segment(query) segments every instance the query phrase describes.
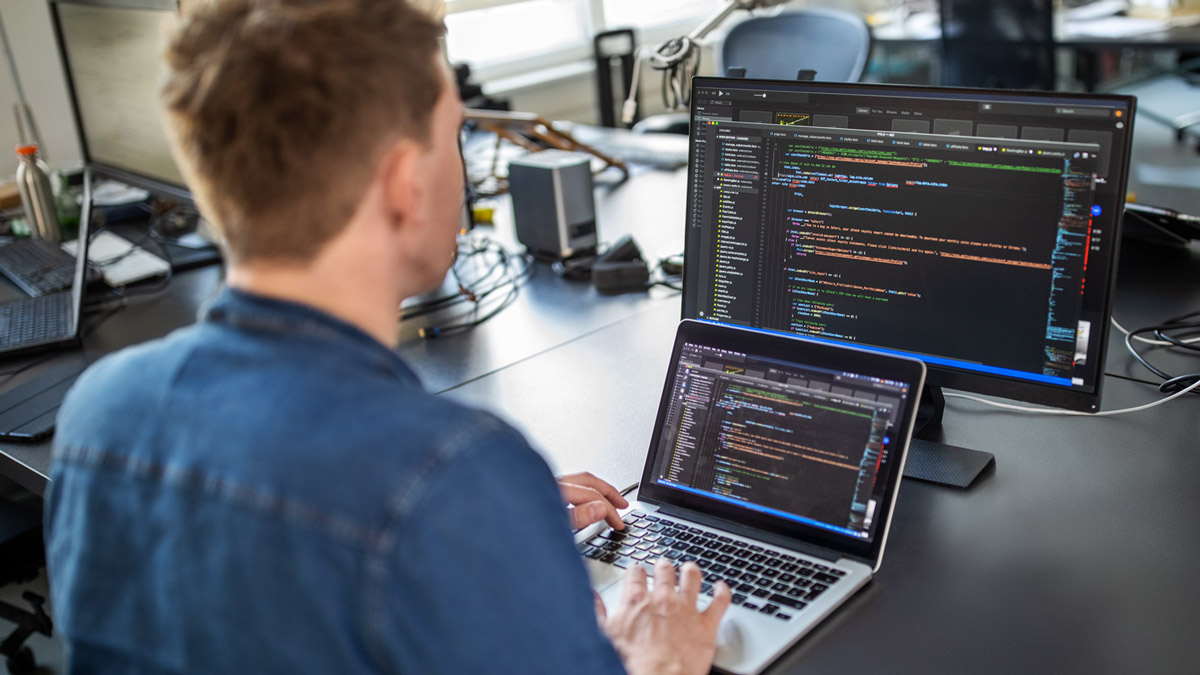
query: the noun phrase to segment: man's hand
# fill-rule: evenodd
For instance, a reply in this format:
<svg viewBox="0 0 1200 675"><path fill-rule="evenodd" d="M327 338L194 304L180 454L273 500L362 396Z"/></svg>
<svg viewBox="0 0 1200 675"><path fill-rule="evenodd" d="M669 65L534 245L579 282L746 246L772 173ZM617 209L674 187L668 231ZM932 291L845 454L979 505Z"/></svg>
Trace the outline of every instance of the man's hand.
<svg viewBox="0 0 1200 675"><path fill-rule="evenodd" d="M630 506L618 490L608 483L587 472L558 477L558 481L564 500L570 505L569 512L573 529L580 529L604 519L613 528L619 530L625 528L617 510Z"/></svg>
<svg viewBox="0 0 1200 675"><path fill-rule="evenodd" d="M675 570L669 562L661 559L655 562L655 585L652 591L647 589L646 572L639 564L627 569L621 602L611 616L606 616L602 603L597 600L597 614L630 675L657 674L687 675L708 673L715 657L717 626L731 602L731 591L723 581L716 584L712 601L702 613L695 607L702 582L702 571L693 563L687 563L680 570L679 589L675 585Z"/></svg>

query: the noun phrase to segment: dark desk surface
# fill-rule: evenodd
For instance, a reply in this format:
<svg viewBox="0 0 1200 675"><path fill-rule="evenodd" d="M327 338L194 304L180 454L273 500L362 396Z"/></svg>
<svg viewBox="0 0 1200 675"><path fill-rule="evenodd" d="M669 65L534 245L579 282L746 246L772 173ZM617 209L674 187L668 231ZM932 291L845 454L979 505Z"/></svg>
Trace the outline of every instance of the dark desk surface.
<svg viewBox="0 0 1200 675"><path fill-rule="evenodd" d="M82 360L89 363L123 347L160 337L175 329L194 322L200 306L216 293L222 270L218 267L208 267L178 274L173 279L168 291L160 295L131 298L127 307L106 319L99 313L86 314L83 321L85 335L82 348L57 354L40 354L13 361L4 361L0 373L12 371L28 363L39 363L52 356L50 361L13 376L11 380L2 380L1 388L15 387L35 377L46 368L64 360ZM44 494L48 479L50 462L49 442L31 444L0 442L0 474L38 495Z"/></svg>
<svg viewBox="0 0 1200 675"><path fill-rule="evenodd" d="M909 481L903 484L884 566L876 580L782 660L774 672L1088 672L1193 672L1200 659L1200 584L1192 568L1200 556L1200 443L1200 396L1191 396L1148 411L1116 418L1062 418L1002 412L953 398L948 403L944 441L996 453L998 468L967 493ZM432 390L495 410L523 430L559 472L587 469L622 487L640 475L679 307L677 296L665 290L612 298L597 296L591 288L559 279L542 267L513 307L471 333L429 342L415 337L415 326L401 326L402 350ZM1127 245L1120 266L1116 315L1128 328L1154 322L1200 305L1200 250L1173 250ZM645 175L616 188L600 202L600 226L605 240L633 231L649 255L658 256L678 246L685 176L681 173ZM85 342L88 359L188 323L218 285L218 268L180 274L166 296L140 301L97 327ZM1141 404L1160 396L1113 340L1108 362L1105 409ZM0 445L0 472L43 494L49 461L47 444L26 446ZM1196 359L1164 353L1162 367L1197 370Z"/></svg>
<svg viewBox="0 0 1200 675"><path fill-rule="evenodd" d="M516 363L657 305L669 305L678 314L678 295L659 287L648 293L601 296L588 284L564 280L554 275L546 265L538 265L536 275L521 289L518 302L469 333L427 341L416 336L419 327L455 319L453 314L424 317L400 325L400 353L416 370L428 390L440 392ZM683 195L686 187L686 172L641 171L628 181L613 183L606 178L597 187L597 228L603 242L614 241L624 234L635 234L644 254L654 259L682 252ZM59 355L56 359L84 359L89 363L114 350L161 336L194 321L200 307L217 292L222 269L211 267L177 274L166 294L130 301L130 306L99 324L84 340L84 349ZM49 443L22 444L0 442L0 474L40 496L46 490L50 466ZM0 365L0 388L11 388L30 380L51 364L28 369L5 382L3 373L47 357L40 355ZM497 209L495 232L500 239L512 242L511 210L502 199Z"/></svg>
<svg viewBox="0 0 1200 675"><path fill-rule="evenodd" d="M1200 646L1193 634L1200 621L1200 584L1193 570L1200 553L1200 490L1194 478L1200 474L1200 396L1191 396L1145 412L1111 418L1042 416L998 411L973 402L949 400L943 440L995 453L997 468L968 493L905 480L883 566L874 583L785 657L772 672L913 673L1063 673L1195 672ZM660 305L452 391L451 397L498 410L529 436L558 472L589 469L621 487L640 478L677 316L675 307ZM1146 322L1200 301L1200 252L1188 252L1168 265L1158 265L1156 251L1127 254L1122 270L1130 278L1117 302L1132 322ZM1106 410L1139 405L1161 397L1153 386L1116 378L1107 379ZM1130 358L1114 349L1108 363L1123 370Z"/></svg>
<svg viewBox="0 0 1200 675"><path fill-rule="evenodd" d="M665 288L655 288L648 294L600 295L588 284L557 278L546 265L537 265L534 277L521 290L518 302L475 330L454 337L423 340L416 335L419 328L440 323L424 318L401 324L400 354L414 365L428 390L440 392L541 352L605 326L660 302L679 307L677 295ZM662 172L646 170L621 183L600 185L596 190L597 228L602 243L611 243L626 234L633 234L648 261L683 252L684 197L687 171ZM496 211L495 234L511 244L512 212L506 201L501 200Z"/></svg>

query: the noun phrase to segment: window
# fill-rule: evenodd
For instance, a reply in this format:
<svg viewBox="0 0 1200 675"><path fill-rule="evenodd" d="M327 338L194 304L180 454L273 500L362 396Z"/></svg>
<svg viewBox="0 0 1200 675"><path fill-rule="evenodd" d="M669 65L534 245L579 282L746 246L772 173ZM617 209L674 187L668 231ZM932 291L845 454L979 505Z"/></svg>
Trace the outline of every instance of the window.
<svg viewBox="0 0 1200 675"><path fill-rule="evenodd" d="M592 54L592 37L595 33L613 28L633 27L638 30L640 45L654 44L670 37L687 33L705 18L725 4L724 0L543 0L448 0L446 21L448 50L452 62L469 62L480 80L504 77L590 59Z"/></svg>
<svg viewBox="0 0 1200 675"><path fill-rule="evenodd" d="M528 0L480 9L449 14L446 18L448 48L452 61L467 61L474 66L481 67L561 50L586 43L588 39L579 2L575 0ZM449 8L453 11L456 3L452 3Z"/></svg>
<svg viewBox="0 0 1200 675"><path fill-rule="evenodd" d="M609 26L618 27L648 28L693 19L695 24L699 23L700 18L706 16L725 4L719 0L656 0L649 2L642 0L603 0L604 15Z"/></svg>

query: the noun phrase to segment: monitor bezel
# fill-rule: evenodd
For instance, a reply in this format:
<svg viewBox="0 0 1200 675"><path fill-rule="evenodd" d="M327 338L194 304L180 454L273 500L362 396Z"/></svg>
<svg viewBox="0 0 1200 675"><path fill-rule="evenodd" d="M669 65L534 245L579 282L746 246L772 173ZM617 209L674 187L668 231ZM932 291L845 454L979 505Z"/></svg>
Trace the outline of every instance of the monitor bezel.
<svg viewBox="0 0 1200 675"><path fill-rule="evenodd" d="M1029 403L1083 412L1097 412L1100 408L1108 346L1108 329L1114 296L1130 156L1136 107L1136 97L1106 94L991 89L900 84L811 82L698 76L692 79L692 91L707 87L750 88L772 88L789 91L819 91L823 93L850 93L870 95L903 96L903 92L917 92L920 97L932 98L940 94L967 99L985 98L997 101L1022 102L1051 102L1057 100L1078 106L1088 102L1103 105L1121 104L1127 107L1129 128L1120 147L1120 162L1112 203L1101 205L1116 215L1107 246L1107 268L1109 272L1103 299L1102 326L1093 326L1093 333L1100 341L1095 361L1097 370L1094 385L1091 389L1061 386L972 371L925 360L920 354L857 343L848 343L816 338L834 344L845 344L882 353L905 356L922 360L928 368L926 385L996 396ZM685 319L697 319L688 310L689 286L697 282L687 273L695 268L688 265L686 253L696 200L688 198L686 207L685 262L680 316ZM695 165L689 149L688 194L696 181ZM694 105L689 113L689 129L694 128L696 121ZM792 333L773 331L787 336Z"/></svg>
<svg viewBox="0 0 1200 675"><path fill-rule="evenodd" d="M67 53L66 42L58 9L62 5L75 5L114 9L169 11L179 13L180 5L179 0L50 0L51 17L60 61L67 87L67 92L77 135L85 163L90 169L94 176L108 178L146 191L156 197L185 204L194 204L192 193L186 185L162 180L127 168L101 162L92 157L78 101L76 86Z"/></svg>

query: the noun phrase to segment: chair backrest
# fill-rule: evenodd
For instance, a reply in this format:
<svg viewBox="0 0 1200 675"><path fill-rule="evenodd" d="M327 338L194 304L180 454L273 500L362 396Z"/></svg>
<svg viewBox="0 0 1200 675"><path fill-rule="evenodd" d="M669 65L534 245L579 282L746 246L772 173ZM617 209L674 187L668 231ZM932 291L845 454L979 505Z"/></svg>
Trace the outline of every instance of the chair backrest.
<svg viewBox="0 0 1200 675"><path fill-rule="evenodd" d="M1053 0L941 0L939 5L942 31L942 81L943 85L1000 88L1017 88L1050 90L1055 88L1055 46L1053 32Z"/></svg>
<svg viewBox="0 0 1200 675"><path fill-rule="evenodd" d="M841 11L816 8L781 12L773 16L756 16L739 23L730 29L717 52L717 74L725 76L729 68L745 68L745 77L795 80L799 70L814 70L816 81L851 82L859 80L865 68L871 48L870 30L859 15Z"/></svg>

